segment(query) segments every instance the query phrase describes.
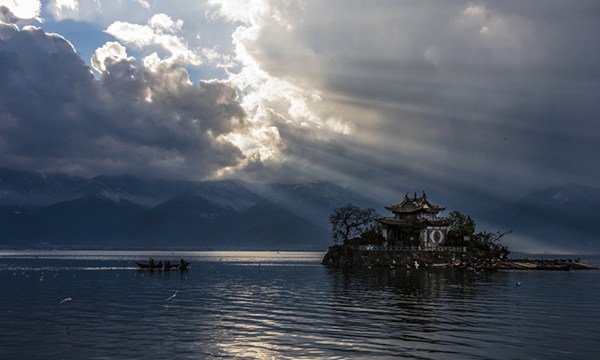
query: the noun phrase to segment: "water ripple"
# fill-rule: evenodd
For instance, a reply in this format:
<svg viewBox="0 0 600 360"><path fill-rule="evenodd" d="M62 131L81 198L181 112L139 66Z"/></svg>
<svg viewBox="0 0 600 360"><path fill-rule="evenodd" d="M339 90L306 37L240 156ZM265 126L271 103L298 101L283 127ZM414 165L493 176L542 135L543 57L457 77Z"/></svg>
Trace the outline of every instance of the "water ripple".
<svg viewBox="0 0 600 360"><path fill-rule="evenodd" d="M537 273L533 272L505 272L489 274L476 274L447 271L408 270L360 272L331 271L318 265L319 257L297 254L278 258L274 252L266 256L226 253L196 255L192 269L188 274L133 271L132 262L148 254L92 257L78 253L64 258L52 254L43 258L0 258L0 277L3 287L0 297L0 322L11 330L0 337L3 357L13 359L114 359L118 358L141 359L149 355L177 359L217 358L278 359L347 359L351 358L464 359L594 359L600 330L600 280L598 272Z"/></svg>

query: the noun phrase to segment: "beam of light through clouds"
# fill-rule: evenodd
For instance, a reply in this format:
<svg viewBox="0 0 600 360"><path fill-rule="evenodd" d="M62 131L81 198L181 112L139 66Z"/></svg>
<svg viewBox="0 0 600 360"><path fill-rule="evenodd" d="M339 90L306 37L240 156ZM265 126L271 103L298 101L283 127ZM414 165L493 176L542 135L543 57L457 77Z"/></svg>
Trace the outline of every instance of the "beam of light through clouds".
<svg viewBox="0 0 600 360"><path fill-rule="evenodd" d="M600 99L600 46L595 38L600 31L600 4L596 1L428 1L264 0L152 1L52 0L42 6L36 1L1 1L0 54L0 120L0 165L50 171L65 171L86 175L126 173L194 179L236 177L253 180L295 182L327 180L374 191L379 197L422 188L442 195L491 200L549 185L574 181L595 186L600 172L594 163L594 155L600 152L597 110ZM67 26L72 21L94 25L113 39L99 43L72 42L58 34L45 33L44 28ZM92 59L81 59L75 48L94 46Z"/></svg>

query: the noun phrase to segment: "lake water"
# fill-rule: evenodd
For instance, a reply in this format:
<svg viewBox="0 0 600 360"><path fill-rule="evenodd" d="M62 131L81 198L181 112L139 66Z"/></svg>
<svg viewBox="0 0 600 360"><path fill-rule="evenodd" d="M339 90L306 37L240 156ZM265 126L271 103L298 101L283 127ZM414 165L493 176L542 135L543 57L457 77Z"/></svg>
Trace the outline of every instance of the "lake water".
<svg viewBox="0 0 600 360"><path fill-rule="evenodd" d="M84 251L0 252L0 359L212 359L216 358L265 359L369 358L450 359L600 359L600 271L541 272L513 271L486 273L417 269L389 269L350 273L328 269L319 265L323 253L283 252L189 252L184 253ZM146 272L136 270L134 261L145 261L149 258L177 260L182 257L193 263L189 272Z"/></svg>

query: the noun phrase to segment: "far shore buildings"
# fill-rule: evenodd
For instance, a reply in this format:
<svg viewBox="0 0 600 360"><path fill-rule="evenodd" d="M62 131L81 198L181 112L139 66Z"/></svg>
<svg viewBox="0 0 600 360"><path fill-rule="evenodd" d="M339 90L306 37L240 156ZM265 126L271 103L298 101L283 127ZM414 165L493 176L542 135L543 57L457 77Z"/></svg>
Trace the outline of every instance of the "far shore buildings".
<svg viewBox="0 0 600 360"><path fill-rule="evenodd" d="M446 209L442 207L430 203L424 191L421 197L417 197L416 192L412 198L407 193L399 204L387 207L394 215L393 217L385 217L377 220L382 226L382 234L384 238L384 242L383 246L386 248L395 247L417 246L423 249L431 249L444 246L448 236L449 219L442 217L438 217L438 213ZM407 231L407 227L412 227L417 231Z"/></svg>

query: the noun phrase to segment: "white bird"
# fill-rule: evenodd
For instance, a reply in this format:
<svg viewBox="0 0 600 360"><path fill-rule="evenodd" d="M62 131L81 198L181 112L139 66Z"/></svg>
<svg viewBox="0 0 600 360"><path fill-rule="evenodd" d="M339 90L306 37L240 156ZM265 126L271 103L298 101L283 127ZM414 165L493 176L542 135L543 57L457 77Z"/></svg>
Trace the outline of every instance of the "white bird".
<svg viewBox="0 0 600 360"><path fill-rule="evenodd" d="M176 292L168 298L167 297L166 301L170 301L171 299L175 298L177 294L179 291L180 290L176 290Z"/></svg>
<svg viewBox="0 0 600 360"><path fill-rule="evenodd" d="M520 281L516 283L515 282L515 287L517 287L521 286L522 282Z"/></svg>
<svg viewBox="0 0 600 360"><path fill-rule="evenodd" d="M418 269L419 268L419 264L415 259L414 265L415 269Z"/></svg>
<svg viewBox="0 0 600 360"><path fill-rule="evenodd" d="M62 300L61 300L59 304L62 304L69 301L72 301L72 298L71 297L67 297L65 298Z"/></svg>

